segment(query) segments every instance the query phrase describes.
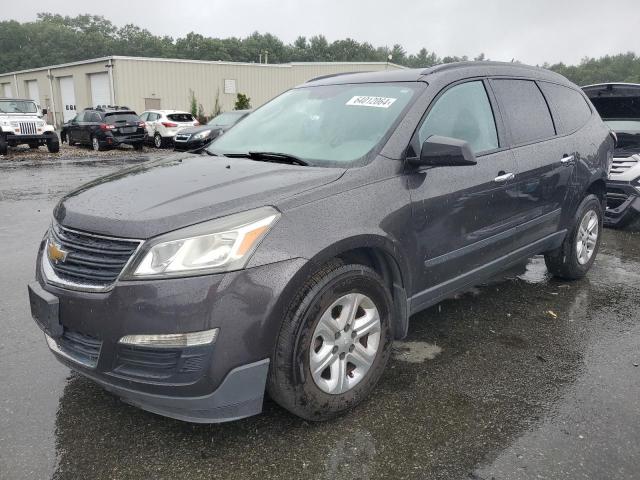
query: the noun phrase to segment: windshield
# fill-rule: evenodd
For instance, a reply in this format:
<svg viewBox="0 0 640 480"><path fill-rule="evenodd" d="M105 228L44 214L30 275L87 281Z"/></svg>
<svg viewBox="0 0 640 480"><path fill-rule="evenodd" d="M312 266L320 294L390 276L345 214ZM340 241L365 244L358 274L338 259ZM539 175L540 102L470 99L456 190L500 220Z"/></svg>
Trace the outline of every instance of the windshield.
<svg viewBox="0 0 640 480"><path fill-rule="evenodd" d="M0 100L0 112L5 113L37 113L38 109L36 103L32 101L26 100Z"/></svg>
<svg viewBox="0 0 640 480"><path fill-rule="evenodd" d="M286 92L257 110L216 140L209 149L213 153L275 152L295 156L313 165L324 166L349 166L362 160L385 138L410 102L418 88L418 82L407 83L353 84L296 88Z"/></svg>
<svg viewBox="0 0 640 480"><path fill-rule="evenodd" d="M208 122L207 125L218 126L227 126L232 125L235 123L248 113L246 112L226 112L228 113L223 113L215 117Z"/></svg>

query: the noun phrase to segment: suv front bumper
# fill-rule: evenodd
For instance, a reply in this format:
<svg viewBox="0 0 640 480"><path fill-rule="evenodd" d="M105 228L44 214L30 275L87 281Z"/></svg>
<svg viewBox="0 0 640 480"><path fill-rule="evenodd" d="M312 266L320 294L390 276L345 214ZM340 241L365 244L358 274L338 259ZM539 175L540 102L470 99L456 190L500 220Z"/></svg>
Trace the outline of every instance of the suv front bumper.
<svg viewBox="0 0 640 480"><path fill-rule="evenodd" d="M279 330L286 295L282 294L306 260L295 259L254 268L221 274L187 278L117 282L110 291L99 293L83 292L65 289L47 284L38 267L37 281L29 286L33 316L44 331L50 347L58 360L122 398L126 402L149 411L181 420L203 423L228 421L260 413L264 394L269 362ZM122 345L119 340L126 335L155 335L196 332L215 328L220 330L213 344L195 347L165 348ZM34 302L39 296L57 304L54 315L43 323L42 316ZM51 329L47 321L59 326Z"/></svg>
<svg viewBox="0 0 640 480"><path fill-rule="evenodd" d="M604 225L612 227L623 227L640 215L640 192L632 182L609 180L607 183L607 206L604 218Z"/></svg>

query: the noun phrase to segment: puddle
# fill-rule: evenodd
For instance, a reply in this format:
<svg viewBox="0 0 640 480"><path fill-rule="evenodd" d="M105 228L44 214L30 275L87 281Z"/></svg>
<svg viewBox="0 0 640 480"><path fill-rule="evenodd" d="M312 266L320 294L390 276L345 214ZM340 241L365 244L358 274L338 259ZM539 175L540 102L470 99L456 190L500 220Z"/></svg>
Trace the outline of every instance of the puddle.
<svg viewBox="0 0 640 480"><path fill-rule="evenodd" d="M410 363L421 363L427 360L432 360L442 352L442 348L437 345L426 342L415 341L413 342L394 342L393 355L396 360L398 360Z"/></svg>

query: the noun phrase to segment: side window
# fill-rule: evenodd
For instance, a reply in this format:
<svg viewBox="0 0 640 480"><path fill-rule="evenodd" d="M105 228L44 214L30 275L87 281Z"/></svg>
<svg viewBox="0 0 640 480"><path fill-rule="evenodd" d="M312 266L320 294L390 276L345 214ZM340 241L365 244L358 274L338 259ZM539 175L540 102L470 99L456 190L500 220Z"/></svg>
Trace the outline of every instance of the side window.
<svg viewBox="0 0 640 480"><path fill-rule="evenodd" d="M550 106L559 134L568 134L574 132L587 123L592 113L590 108L581 93L571 88L560 85L544 82L539 82L540 87L544 94Z"/></svg>
<svg viewBox="0 0 640 480"><path fill-rule="evenodd" d="M467 141L474 153L478 153L498 148L498 139L495 121L489 100L482 81L473 81L454 86L448 90L438 99L429 112L418 132L418 137L421 145L429 137L433 135L445 136Z"/></svg>
<svg viewBox="0 0 640 480"><path fill-rule="evenodd" d="M144 113L140 115L140 119L145 122L148 120L149 114L148 112L144 112Z"/></svg>
<svg viewBox="0 0 640 480"><path fill-rule="evenodd" d="M511 133L513 144L527 143L555 136L555 130L550 112L542 93L534 81L524 80L497 80L493 79L492 86L498 99L505 122Z"/></svg>
<svg viewBox="0 0 640 480"><path fill-rule="evenodd" d="M85 112L79 112L74 119L74 121L79 123L80 122L84 122Z"/></svg>
<svg viewBox="0 0 640 480"><path fill-rule="evenodd" d="M149 116L149 121L157 121L159 119L160 115L156 113L150 113Z"/></svg>

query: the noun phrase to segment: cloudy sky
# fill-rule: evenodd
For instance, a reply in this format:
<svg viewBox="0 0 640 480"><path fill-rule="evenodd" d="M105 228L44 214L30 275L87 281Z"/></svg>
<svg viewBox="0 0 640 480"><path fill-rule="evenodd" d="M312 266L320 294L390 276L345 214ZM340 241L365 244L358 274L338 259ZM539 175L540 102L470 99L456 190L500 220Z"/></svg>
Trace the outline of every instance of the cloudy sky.
<svg viewBox="0 0 640 480"><path fill-rule="evenodd" d="M563 62L576 64L582 57L632 51L640 54L640 0L399 0L165 0L143 1L31 0L27 2L3 1L0 10L0 19L34 20L37 12L45 11L69 15L88 13L103 15L119 26L134 23L155 33L176 37L194 31L210 37L246 36L254 31L274 33L286 42L291 42L298 36L325 35L330 41L347 37L381 46L399 43L411 54L424 47L441 55L476 55L482 51L493 60L509 60L513 58L532 64Z"/></svg>

